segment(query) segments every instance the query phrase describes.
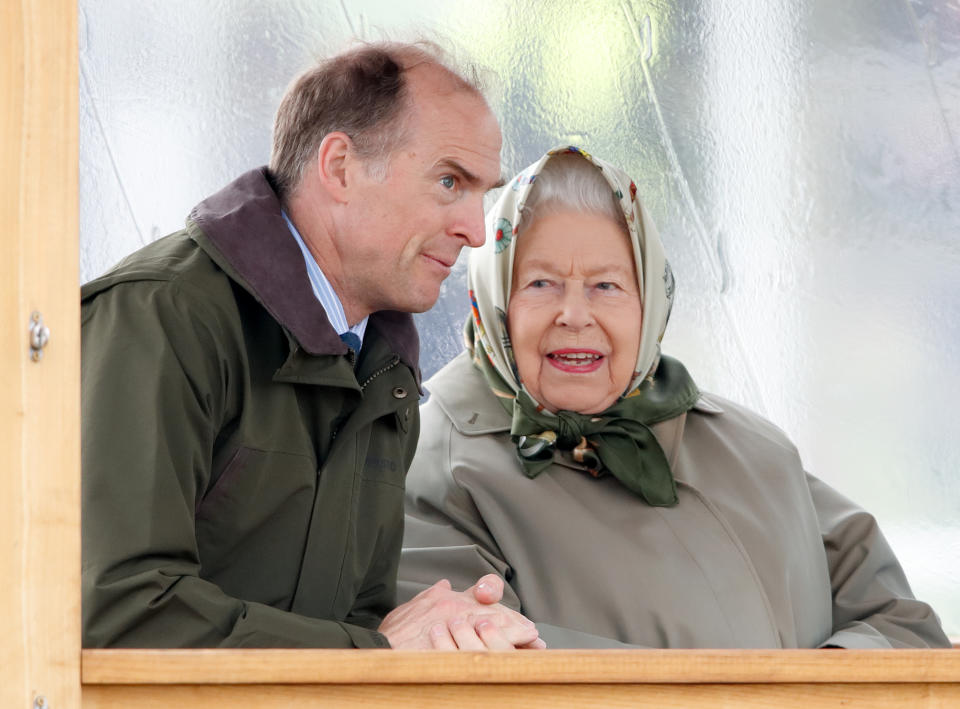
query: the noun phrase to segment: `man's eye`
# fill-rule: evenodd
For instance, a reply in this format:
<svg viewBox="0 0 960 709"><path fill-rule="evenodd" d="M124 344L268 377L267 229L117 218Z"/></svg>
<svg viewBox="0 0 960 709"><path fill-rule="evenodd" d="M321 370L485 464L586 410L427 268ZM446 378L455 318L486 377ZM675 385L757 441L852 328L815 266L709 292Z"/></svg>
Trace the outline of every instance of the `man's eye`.
<svg viewBox="0 0 960 709"><path fill-rule="evenodd" d="M456 177L449 175L447 175L440 178L440 184L447 189L454 189L456 186Z"/></svg>
<svg viewBox="0 0 960 709"><path fill-rule="evenodd" d="M615 283L611 282L599 282L596 287L600 290L605 291L612 291L617 289L619 287Z"/></svg>
<svg viewBox="0 0 960 709"><path fill-rule="evenodd" d="M544 288L548 286L549 282L544 279L536 279L531 282L530 285L533 288Z"/></svg>

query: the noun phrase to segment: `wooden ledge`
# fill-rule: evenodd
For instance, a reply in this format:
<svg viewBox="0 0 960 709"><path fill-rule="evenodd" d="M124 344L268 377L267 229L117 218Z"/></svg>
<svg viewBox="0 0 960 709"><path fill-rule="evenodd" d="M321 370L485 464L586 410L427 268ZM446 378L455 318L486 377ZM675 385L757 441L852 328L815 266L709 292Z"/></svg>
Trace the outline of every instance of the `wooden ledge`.
<svg viewBox="0 0 960 709"><path fill-rule="evenodd" d="M194 650L82 650L82 685L159 685L406 684L671 684L880 683L885 684L960 683L960 653L950 650L555 650L506 653L453 653L380 650L202 649Z"/></svg>

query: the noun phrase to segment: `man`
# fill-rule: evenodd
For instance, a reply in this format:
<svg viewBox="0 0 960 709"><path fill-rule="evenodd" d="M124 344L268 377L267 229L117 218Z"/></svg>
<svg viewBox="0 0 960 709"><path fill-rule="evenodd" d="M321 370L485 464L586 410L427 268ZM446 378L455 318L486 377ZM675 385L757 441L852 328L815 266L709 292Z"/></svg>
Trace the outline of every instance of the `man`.
<svg viewBox="0 0 960 709"><path fill-rule="evenodd" d="M455 594L444 581L391 612L402 531L403 479L418 436L418 341L410 314L431 308L461 248L483 243L482 195L499 181L500 128L478 90L420 45L367 45L320 64L294 82L278 109L270 168L248 172L192 210L184 229L138 251L82 290L83 478L83 633L85 646L267 646L509 649L518 646L543 647L531 622L499 605L502 580L486 576L467 592Z"/></svg>

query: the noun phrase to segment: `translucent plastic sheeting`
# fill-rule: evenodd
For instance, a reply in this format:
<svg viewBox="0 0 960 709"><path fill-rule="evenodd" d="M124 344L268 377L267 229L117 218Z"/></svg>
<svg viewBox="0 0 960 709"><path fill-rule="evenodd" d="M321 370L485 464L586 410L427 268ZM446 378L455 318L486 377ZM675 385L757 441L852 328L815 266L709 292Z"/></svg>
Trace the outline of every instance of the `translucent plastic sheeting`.
<svg viewBox="0 0 960 709"><path fill-rule="evenodd" d="M289 80L316 57L335 52L351 38L436 36L494 72L490 95L505 130L504 169L510 175L556 144L575 143L629 170L660 228L677 275L679 297L664 349L685 361L701 387L743 402L770 418L794 438L809 469L877 514L919 596L935 605L949 633L960 636L960 441L954 408L960 395L960 7L957 0L663 0L395 2L351 1L264 3L254 1L84 0L80 2L81 206L81 281L93 277L139 246L179 227L192 205L245 170L267 162L272 114ZM433 311L418 317L424 343L423 370L428 376L461 349L460 326L468 310L462 261Z"/></svg>

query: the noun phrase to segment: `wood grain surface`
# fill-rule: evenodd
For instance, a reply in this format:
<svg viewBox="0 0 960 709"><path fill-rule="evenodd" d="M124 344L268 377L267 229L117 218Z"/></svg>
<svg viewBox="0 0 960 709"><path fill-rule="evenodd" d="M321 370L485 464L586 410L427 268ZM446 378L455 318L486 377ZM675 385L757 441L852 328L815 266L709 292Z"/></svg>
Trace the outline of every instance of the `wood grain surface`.
<svg viewBox="0 0 960 709"><path fill-rule="evenodd" d="M78 161L77 39L76 0L6 0L0 4L0 147L3 151L0 166L0 322L4 323L0 346L0 612L0 708L29 709L40 696L47 707L63 709L80 706L80 553L78 220L77 183ZM41 361L30 359L28 328L32 311L39 311L52 334Z"/></svg>
<svg viewBox="0 0 960 709"><path fill-rule="evenodd" d="M520 651L512 653L455 653L378 650L84 650L81 673L84 684L263 684L520 683L524 684L703 683L941 683L960 683L960 654L954 650L579 650Z"/></svg>
<svg viewBox="0 0 960 709"><path fill-rule="evenodd" d="M960 687L954 684L827 684L534 684L398 685L394 684L336 685L218 685L121 686L84 686L83 709L167 709L171 707L188 707L192 709L231 708L254 709L333 707L452 707L456 709L489 709L493 707L555 708L610 707L745 709L799 709L824 708L865 709L946 709L960 706Z"/></svg>

